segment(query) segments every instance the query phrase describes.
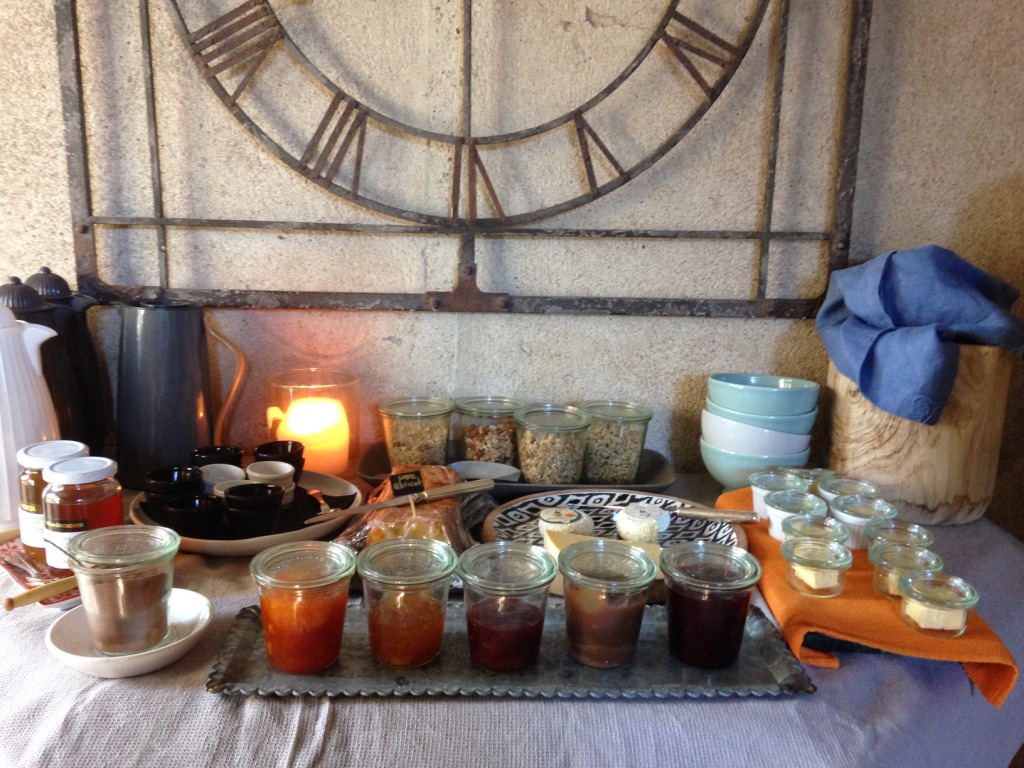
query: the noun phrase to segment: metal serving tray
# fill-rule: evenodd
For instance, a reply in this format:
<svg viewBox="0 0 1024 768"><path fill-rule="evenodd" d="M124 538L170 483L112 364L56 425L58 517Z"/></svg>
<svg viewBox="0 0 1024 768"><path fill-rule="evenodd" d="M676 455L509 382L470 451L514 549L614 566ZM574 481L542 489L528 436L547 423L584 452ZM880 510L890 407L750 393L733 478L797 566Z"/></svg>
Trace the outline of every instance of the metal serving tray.
<svg viewBox="0 0 1024 768"><path fill-rule="evenodd" d="M601 671L575 662L566 650L564 602L556 597L549 600L539 661L533 669L497 674L470 665L464 603L453 601L448 606L444 640L439 659L417 669L395 669L374 662L370 652L366 617L359 598L350 598L340 659L328 668L313 675L291 675L276 670L268 665L259 606L245 607L236 617L207 681L207 691L227 695L342 697L373 696L475 696L527 698L664 699L745 696L759 697L814 693L815 687L774 626L756 606L750 609L739 661L725 669L712 671L696 669L674 659L667 651L665 608L661 605L648 605L634 662L622 668Z"/></svg>

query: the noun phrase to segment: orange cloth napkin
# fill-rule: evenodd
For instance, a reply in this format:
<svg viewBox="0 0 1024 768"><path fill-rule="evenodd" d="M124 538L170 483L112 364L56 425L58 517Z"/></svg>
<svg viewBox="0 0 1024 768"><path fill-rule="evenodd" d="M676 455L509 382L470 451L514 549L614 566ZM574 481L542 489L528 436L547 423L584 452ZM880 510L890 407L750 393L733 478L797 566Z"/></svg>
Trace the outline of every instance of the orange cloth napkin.
<svg viewBox="0 0 1024 768"><path fill-rule="evenodd" d="M762 564L763 572L759 587L781 628L783 636L794 654L800 661L814 666L839 668L839 660L829 653L804 647L805 634L814 632L892 653L935 660L959 662L970 679L994 706L1000 707L1018 679L1018 666L1013 656L996 634L974 610L969 611L966 630L959 638L936 638L918 632L905 625L900 614L900 604L877 594L872 582L873 568L864 550L855 550L853 564L846 576L843 592L837 597L825 599L802 596L785 582L787 564L781 554L780 543L768 534L766 521L744 525L750 551ZM748 487L720 495L715 505L721 508L753 509L752 490Z"/></svg>

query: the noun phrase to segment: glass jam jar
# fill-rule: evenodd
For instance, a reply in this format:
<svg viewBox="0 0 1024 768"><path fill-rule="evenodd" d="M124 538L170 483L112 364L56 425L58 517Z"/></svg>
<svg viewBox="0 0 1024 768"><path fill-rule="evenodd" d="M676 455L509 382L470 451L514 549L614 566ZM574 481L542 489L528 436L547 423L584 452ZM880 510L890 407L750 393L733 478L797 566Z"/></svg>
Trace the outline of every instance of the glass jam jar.
<svg viewBox="0 0 1024 768"><path fill-rule="evenodd" d="M364 549L357 558L357 570L363 581L364 601L367 614L371 654L377 662L394 667L417 667L429 663L439 655L443 638L450 578L457 565L457 553L447 544L438 540L399 538L380 542Z"/></svg>
<svg viewBox="0 0 1024 768"><path fill-rule="evenodd" d="M20 449L17 454L17 462L22 469L19 479L19 524L22 547L29 560L38 566L46 566L44 541L45 523L42 500L46 484L42 477L43 469L59 461L88 455L90 449L84 443L70 440L53 440L35 443Z"/></svg>
<svg viewBox="0 0 1024 768"><path fill-rule="evenodd" d="M463 458L468 461L494 462L518 467L517 435L514 412L526 404L522 401L506 397L485 396L457 399L459 441Z"/></svg>
<svg viewBox="0 0 1024 768"><path fill-rule="evenodd" d="M629 664L633 659L645 611L647 593L658 572L657 563L642 549L614 540L576 542L562 550L558 559L559 570L563 576L567 635L570 653L579 663L596 668L613 668Z"/></svg>
<svg viewBox="0 0 1024 768"><path fill-rule="evenodd" d="M379 404L378 409L382 417L388 456L392 467L405 464L444 465L447 460L448 445L452 414L455 409L454 401L433 397L412 397L392 400Z"/></svg>
<svg viewBox="0 0 1024 768"><path fill-rule="evenodd" d="M157 526L118 525L86 532L68 541L68 555L77 580L87 621L95 647L103 655L122 655L138 653L160 645L169 634L169 601L173 584L174 558L179 548L180 536L171 529Z"/></svg>
<svg viewBox="0 0 1024 768"><path fill-rule="evenodd" d="M322 670L335 662L340 654L351 578L356 566L356 557L346 546L333 542L308 541L282 544L260 552L250 563L250 573L258 588L267 655L270 665L287 673L306 674Z"/></svg>
<svg viewBox="0 0 1024 768"><path fill-rule="evenodd" d="M124 516L121 486L115 478L117 463L109 458L85 456L56 462L43 469L43 480L48 484L43 493L46 563L55 575L71 575L67 554L69 543L74 537L85 531L124 524Z"/></svg>
<svg viewBox="0 0 1024 768"><path fill-rule="evenodd" d="M464 582L468 637L471 664L493 671L515 671L534 666L539 656L549 585L557 574L556 560L542 548L518 542L503 541L478 545L467 550L459 558L458 571Z"/></svg>
<svg viewBox="0 0 1024 768"><path fill-rule="evenodd" d="M739 657L752 593L762 573L761 564L755 557L741 548L701 541L679 543L662 551L660 562L666 581L666 608L668 620L668 645L672 655L687 664L704 669L718 669L734 663Z"/></svg>
<svg viewBox="0 0 1024 768"><path fill-rule="evenodd" d="M587 440L587 433L591 423L591 416L580 408L543 403L524 406L515 412L520 466L523 482L550 485L578 483L581 479Z"/></svg>
<svg viewBox="0 0 1024 768"><path fill-rule="evenodd" d="M653 414L650 408L629 402L609 400L582 402L579 407L590 415L592 420L587 436L583 473L583 482L595 484L629 484L636 481L648 426Z"/></svg>

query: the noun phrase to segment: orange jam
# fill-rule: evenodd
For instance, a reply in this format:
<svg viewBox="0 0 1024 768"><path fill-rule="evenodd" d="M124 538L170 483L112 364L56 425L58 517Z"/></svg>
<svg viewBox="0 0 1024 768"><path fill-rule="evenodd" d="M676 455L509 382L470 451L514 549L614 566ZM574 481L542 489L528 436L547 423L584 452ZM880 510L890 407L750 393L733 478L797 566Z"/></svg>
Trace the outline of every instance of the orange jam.
<svg viewBox="0 0 1024 768"><path fill-rule="evenodd" d="M428 663L438 656L441 648L446 611L443 603L431 596L428 590L387 592L371 606L368 616L369 635L372 655L377 662L396 667L417 667Z"/></svg>
<svg viewBox="0 0 1024 768"><path fill-rule="evenodd" d="M339 656L346 613L348 593L348 581L343 587L335 586L313 590L281 590L265 587L260 590L260 601L268 660L272 666L285 672L299 674L315 672L331 665Z"/></svg>

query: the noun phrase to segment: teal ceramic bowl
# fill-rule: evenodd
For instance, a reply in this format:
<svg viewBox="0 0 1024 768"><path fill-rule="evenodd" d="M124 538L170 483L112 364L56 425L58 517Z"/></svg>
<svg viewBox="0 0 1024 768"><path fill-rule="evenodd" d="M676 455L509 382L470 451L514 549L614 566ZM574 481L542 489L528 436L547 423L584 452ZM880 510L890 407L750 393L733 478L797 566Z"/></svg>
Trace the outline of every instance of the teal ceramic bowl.
<svg viewBox="0 0 1024 768"><path fill-rule="evenodd" d="M813 427L819 410L815 408L807 413L790 416L768 416L741 412L732 410L719 405L707 397L706 402L706 409L718 416L765 429L794 434L809 434Z"/></svg>
<svg viewBox="0 0 1024 768"><path fill-rule="evenodd" d="M810 412L816 408L820 387L817 383L802 379L761 374L720 373L710 376L708 380L708 397L717 404L734 411L769 416L793 416Z"/></svg>
<svg viewBox="0 0 1024 768"><path fill-rule="evenodd" d="M701 438L700 443L700 450L705 467L714 479L724 486L724 490L733 490L750 485L748 475L775 466L786 466L801 467L806 466L810 453L809 448L799 453L791 454L772 454L766 455L748 454L725 450L711 445Z"/></svg>

